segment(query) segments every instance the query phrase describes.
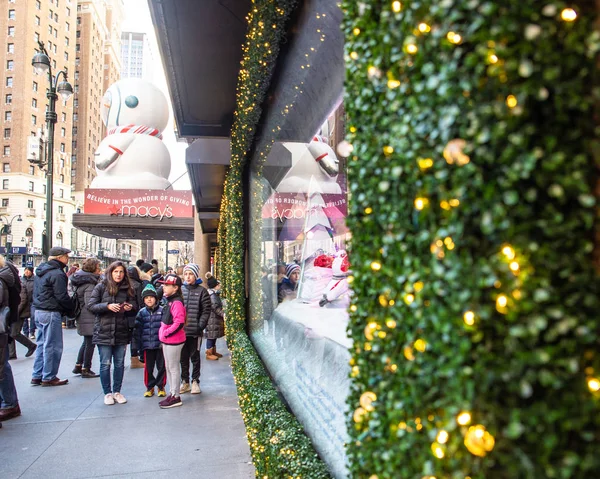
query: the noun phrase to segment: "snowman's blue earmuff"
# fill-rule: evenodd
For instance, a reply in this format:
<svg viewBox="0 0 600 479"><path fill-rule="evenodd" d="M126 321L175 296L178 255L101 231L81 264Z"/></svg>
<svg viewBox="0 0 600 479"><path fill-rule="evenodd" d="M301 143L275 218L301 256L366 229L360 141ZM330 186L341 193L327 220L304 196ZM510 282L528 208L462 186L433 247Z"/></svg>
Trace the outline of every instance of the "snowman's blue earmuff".
<svg viewBox="0 0 600 479"><path fill-rule="evenodd" d="M130 108L134 108L138 106L139 102L138 98L136 96L130 95L131 96L127 96L125 100L125 105Z"/></svg>

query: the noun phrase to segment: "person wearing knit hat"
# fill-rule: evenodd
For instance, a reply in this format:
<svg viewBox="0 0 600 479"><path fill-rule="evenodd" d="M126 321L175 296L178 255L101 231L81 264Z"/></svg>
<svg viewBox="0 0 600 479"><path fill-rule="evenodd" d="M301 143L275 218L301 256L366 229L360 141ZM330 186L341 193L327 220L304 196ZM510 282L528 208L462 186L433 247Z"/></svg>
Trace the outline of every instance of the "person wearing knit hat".
<svg viewBox="0 0 600 479"><path fill-rule="evenodd" d="M186 341L181 352L181 381L180 394L191 391L192 395L201 393L199 382L201 369L200 349L203 332L209 321L211 310L211 300L208 291L201 285L200 270L198 264L190 263L184 267L183 272L184 283L181 289L187 314L187 323L185 327ZM190 382L190 360L192 364L191 383Z"/></svg>
<svg viewBox="0 0 600 479"><path fill-rule="evenodd" d="M206 282L211 301L211 312L206 331L207 338L206 345L206 358L209 360L217 360L224 356L217 352L216 344L217 340L225 335L224 316L222 302L220 296L220 283L210 272L206 272Z"/></svg>
<svg viewBox="0 0 600 479"><path fill-rule="evenodd" d="M286 276L280 285L278 289L278 300L280 303L284 301L295 299L297 295L297 291L299 284L300 275L301 269L299 265L295 263L291 263L286 266Z"/></svg>
<svg viewBox="0 0 600 479"><path fill-rule="evenodd" d="M158 389L158 397L165 397L166 371L163 352L159 338L159 331L162 321L163 307L159 305L157 292L153 285L147 284L142 291L141 294L145 306L137 313L134 331L132 349L142 357L144 361L144 379L146 390L143 397L153 397L156 386ZM154 374L156 367L156 376Z"/></svg>

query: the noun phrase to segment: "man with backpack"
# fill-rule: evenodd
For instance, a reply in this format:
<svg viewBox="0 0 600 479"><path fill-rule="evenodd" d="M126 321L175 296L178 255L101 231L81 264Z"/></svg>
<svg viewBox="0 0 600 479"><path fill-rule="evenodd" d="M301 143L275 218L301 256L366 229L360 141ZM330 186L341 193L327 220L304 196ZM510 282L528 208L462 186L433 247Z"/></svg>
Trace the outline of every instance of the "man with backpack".
<svg viewBox="0 0 600 479"><path fill-rule="evenodd" d="M61 386L67 384L68 380L60 380L57 376L63 352L63 341L62 320L63 316L71 317L74 312L75 303L68 293L68 279L65 270L69 257L70 250L62 247L52 247L49 252L48 261L37 267L34 282L33 305L35 309L35 316L38 332L36 356L32 376L31 384L45 386Z"/></svg>
<svg viewBox="0 0 600 479"><path fill-rule="evenodd" d="M0 256L0 377L0 428L3 421L19 416L21 412L18 402L18 398L11 367L8 358L8 343L12 340L9 335L10 328L18 319L18 308L20 300L20 293L21 285L18 271L14 265Z"/></svg>

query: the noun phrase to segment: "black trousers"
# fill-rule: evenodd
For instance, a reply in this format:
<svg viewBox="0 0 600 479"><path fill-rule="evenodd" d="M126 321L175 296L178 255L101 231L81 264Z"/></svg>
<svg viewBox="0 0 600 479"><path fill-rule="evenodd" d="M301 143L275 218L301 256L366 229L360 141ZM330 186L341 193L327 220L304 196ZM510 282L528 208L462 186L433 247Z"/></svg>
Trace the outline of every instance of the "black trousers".
<svg viewBox="0 0 600 479"><path fill-rule="evenodd" d="M187 337L181 353L181 378L182 382L190 382L190 377L189 364L191 360L193 366L191 379L194 380L199 381L200 377L201 362L200 357L200 353L199 351L202 338L200 337Z"/></svg>
<svg viewBox="0 0 600 479"><path fill-rule="evenodd" d="M9 357L14 358L16 357L16 341L29 349L33 348L36 345L30 339L21 333L21 332L25 318L19 318L16 322L11 325L11 336L14 341L10 342L8 346L9 353Z"/></svg>
<svg viewBox="0 0 600 479"><path fill-rule="evenodd" d="M166 382L166 374L164 357L162 349L147 349L143 351L144 357L144 380L146 388L150 389L156 386L160 389L164 389ZM157 373L154 377L154 370L156 366Z"/></svg>
<svg viewBox="0 0 600 479"><path fill-rule="evenodd" d="M92 341L93 336L83 336L83 341L79 351L76 363L82 366L83 369L91 369L92 362L95 346Z"/></svg>

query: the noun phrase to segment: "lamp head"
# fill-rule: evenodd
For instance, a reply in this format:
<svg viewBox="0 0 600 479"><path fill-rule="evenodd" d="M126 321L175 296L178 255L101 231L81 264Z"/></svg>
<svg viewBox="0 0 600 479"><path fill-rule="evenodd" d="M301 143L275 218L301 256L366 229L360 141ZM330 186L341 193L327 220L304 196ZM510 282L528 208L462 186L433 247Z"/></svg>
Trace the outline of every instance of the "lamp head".
<svg viewBox="0 0 600 479"><path fill-rule="evenodd" d="M73 88L71 84L67 81L63 81L58 84L57 88L57 92L61 95L62 99L66 101L73 95Z"/></svg>
<svg viewBox="0 0 600 479"><path fill-rule="evenodd" d="M44 75L49 71L50 67L50 60L47 54L41 52L37 52L32 59L32 65L37 75Z"/></svg>

